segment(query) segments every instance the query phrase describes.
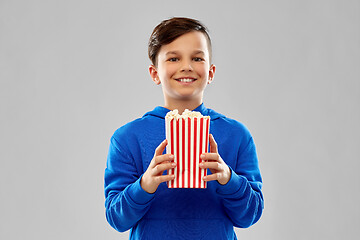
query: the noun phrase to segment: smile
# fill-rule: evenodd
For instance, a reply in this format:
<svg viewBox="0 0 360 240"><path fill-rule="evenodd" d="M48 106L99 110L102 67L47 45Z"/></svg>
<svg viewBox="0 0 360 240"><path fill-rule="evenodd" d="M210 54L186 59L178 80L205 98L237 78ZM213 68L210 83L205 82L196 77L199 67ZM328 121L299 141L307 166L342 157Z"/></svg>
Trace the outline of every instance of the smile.
<svg viewBox="0 0 360 240"><path fill-rule="evenodd" d="M183 82L184 83L188 83L193 82L197 79L191 78L178 78L180 79L176 79L176 81Z"/></svg>

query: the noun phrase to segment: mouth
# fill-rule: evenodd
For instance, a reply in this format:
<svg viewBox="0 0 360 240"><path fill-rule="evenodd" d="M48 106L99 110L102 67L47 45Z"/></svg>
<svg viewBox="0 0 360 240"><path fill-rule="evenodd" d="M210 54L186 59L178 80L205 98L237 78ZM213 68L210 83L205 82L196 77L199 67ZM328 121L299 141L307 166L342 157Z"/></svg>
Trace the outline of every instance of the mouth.
<svg viewBox="0 0 360 240"><path fill-rule="evenodd" d="M186 77L188 78L180 78L174 79L177 81L183 83L191 83L197 80L196 78L192 78Z"/></svg>

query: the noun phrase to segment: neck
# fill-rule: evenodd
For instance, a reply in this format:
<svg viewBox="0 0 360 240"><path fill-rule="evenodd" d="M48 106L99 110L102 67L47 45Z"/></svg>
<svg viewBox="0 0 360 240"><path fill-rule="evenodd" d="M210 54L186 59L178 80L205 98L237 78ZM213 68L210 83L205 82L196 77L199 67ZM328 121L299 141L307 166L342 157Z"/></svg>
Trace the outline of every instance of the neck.
<svg viewBox="0 0 360 240"><path fill-rule="evenodd" d="M165 103L164 107L170 110L178 109L180 115L181 114L183 113L185 109L193 110L198 107L198 106L202 104L202 99L197 100L199 101L190 100L192 101L181 100L177 101L166 101L165 99Z"/></svg>

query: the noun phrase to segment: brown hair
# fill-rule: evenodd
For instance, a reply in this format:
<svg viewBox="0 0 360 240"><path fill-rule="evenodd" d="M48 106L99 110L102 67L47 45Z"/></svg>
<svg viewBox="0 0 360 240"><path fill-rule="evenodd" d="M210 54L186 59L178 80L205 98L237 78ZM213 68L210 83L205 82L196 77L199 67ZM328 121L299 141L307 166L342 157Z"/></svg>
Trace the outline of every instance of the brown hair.
<svg viewBox="0 0 360 240"><path fill-rule="evenodd" d="M153 65L157 66L157 56L162 46L170 43L179 37L183 35L192 31L200 31L206 36L207 40L210 60L211 63L212 53L211 40L209 35L208 30L200 21L194 19L188 18L179 17L175 17L163 21L158 25L154 29L150 37L148 45L148 55Z"/></svg>

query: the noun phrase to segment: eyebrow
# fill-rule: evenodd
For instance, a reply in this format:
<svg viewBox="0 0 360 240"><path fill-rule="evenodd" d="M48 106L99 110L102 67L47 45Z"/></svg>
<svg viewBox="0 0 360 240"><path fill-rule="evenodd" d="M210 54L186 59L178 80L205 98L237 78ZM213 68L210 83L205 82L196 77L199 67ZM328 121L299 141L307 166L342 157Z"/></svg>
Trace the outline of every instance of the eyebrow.
<svg viewBox="0 0 360 240"><path fill-rule="evenodd" d="M174 55L178 54L176 51L169 51L171 52L167 52L166 55L169 55L176 54Z"/></svg>
<svg viewBox="0 0 360 240"><path fill-rule="evenodd" d="M194 54L196 55L197 54L201 54L205 55L205 53L201 50L197 50L199 51L195 51Z"/></svg>

